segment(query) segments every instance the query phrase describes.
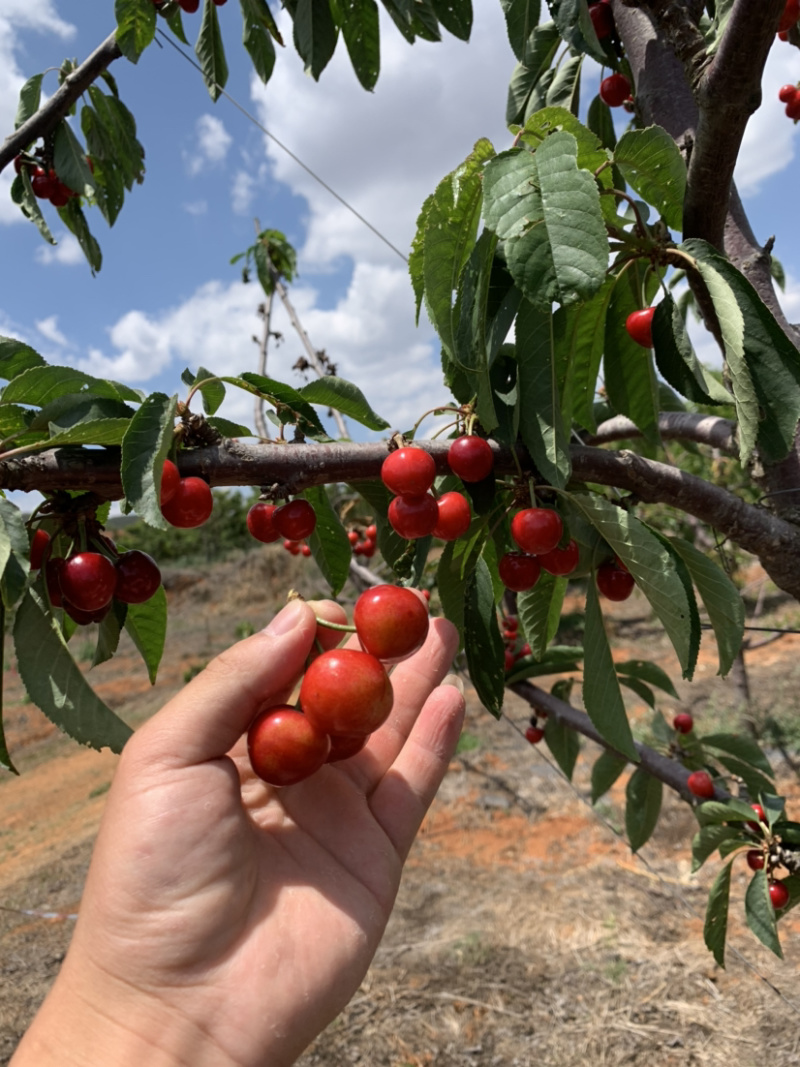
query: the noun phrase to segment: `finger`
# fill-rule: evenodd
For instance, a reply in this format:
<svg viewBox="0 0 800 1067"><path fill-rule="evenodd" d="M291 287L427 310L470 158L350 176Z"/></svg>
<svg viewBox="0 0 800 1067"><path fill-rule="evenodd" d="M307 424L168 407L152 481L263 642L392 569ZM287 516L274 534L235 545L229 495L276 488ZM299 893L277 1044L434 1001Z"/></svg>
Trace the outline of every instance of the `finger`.
<svg viewBox="0 0 800 1067"><path fill-rule="evenodd" d="M226 754L246 730L261 707L286 700L302 672L317 631L316 615L311 605L297 599L285 606L262 631L238 643L217 657L136 734L134 739L138 753L176 765L190 765L218 758ZM325 602L314 606L321 614L340 622L344 613L337 605ZM326 630L319 636L324 648L338 642L339 632Z"/></svg>

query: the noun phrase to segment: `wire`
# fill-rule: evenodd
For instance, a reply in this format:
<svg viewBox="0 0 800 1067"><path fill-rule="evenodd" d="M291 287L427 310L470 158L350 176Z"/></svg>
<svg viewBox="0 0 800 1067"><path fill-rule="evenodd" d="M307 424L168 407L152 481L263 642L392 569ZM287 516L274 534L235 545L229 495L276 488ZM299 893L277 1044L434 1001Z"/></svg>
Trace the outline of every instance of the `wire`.
<svg viewBox="0 0 800 1067"><path fill-rule="evenodd" d="M752 626L746 625L742 628L747 631L753 631L784 634L800 634L800 629L784 629L776 627L760 626ZM713 625L706 623L701 623L701 629L713 629Z"/></svg>
<svg viewBox="0 0 800 1067"><path fill-rule="evenodd" d="M215 82L214 87L238 110L266 136L270 139L320 185L395 253L403 262L408 263L408 257L397 247L356 209L263 125L252 114L221 86ZM158 28L157 33L160 38L171 46L192 66L205 77L201 66L175 42Z"/></svg>

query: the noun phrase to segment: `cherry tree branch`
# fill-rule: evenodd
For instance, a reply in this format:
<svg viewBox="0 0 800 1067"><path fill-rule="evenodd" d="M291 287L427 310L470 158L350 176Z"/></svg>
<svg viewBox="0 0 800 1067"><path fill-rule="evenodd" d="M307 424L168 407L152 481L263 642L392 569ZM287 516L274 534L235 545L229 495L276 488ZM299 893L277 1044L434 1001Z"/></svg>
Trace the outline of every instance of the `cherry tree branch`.
<svg viewBox="0 0 800 1067"><path fill-rule="evenodd" d="M736 422L719 417L685 412L661 412L658 418L658 431L664 440L687 440L713 447L729 455L737 455ZM640 438L642 434L632 421L624 416L615 416L599 425L595 434L585 437L585 444L594 446L630 438Z"/></svg>

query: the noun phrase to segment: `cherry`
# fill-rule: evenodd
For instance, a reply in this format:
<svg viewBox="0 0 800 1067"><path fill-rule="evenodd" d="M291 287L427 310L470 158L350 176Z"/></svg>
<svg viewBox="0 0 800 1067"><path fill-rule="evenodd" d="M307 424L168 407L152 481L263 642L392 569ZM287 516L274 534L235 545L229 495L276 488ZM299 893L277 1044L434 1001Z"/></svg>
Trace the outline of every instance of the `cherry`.
<svg viewBox="0 0 800 1067"><path fill-rule="evenodd" d="M283 544L283 548L287 551L294 556L298 555L300 551L300 547L299 543L291 540L284 540Z"/></svg>
<svg viewBox="0 0 800 1067"><path fill-rule="evenodd" d="M755 813L759 822L751 821L746 824L749 828L757 833L761 833L761 827L760 823L766 823L766 815L764 809L761 804L755 803L750 806Z"/></svg>
<svg viewBox="0 0 800 1067"><path fill-rule="evenodd" d="M485 439L475 436L462 436L453 441L449 448L447 458L451 471L465 482L471 483L481 481L491 473L494 463L494 456L490 445Z"/></svg>
<svg viewBox="0 0 800 1067"><path fill-rule="evenodd" d="M628 98L631 94L631 86L629 80L623 75L618 73L614 73L601 81L599 90L599 94L604 103L611 107L617 107L622 105Z"/></svg>
<svg viewBox="0 0 800 1067"><path fill-rule="evenodd" d="M19 175L26 164L21 154L17 154L14 158L13 163L16 174Z"/></svg>
<svg viewBox="0 0 800 1067"><path fill-rule="evenodd" d="M95 611L84 611L78 608L66 600L63 605L65 613L79 625L99 624L109 614L112 605L111 601L103 607Z"/></svg>
<svg viewBox="0 0 800 1067"><path fill-rule="evenodd" d="M357 754L365 746L367 739L367 735L334 735L330 737L331 749L326 761L328 763L338 762L349 758Z"/></svg>
<svg viewBox="0 0 800 1067"><path fill-rule="evenodd" d="M426 600L426 601L430 602L431 596L430 590L428 589L423 589L422 594Z"/></svg>
<svg viewBox="0 0 800 1067"><path fill-rule="evenodd" d="M60 570L59 581L64 598L73 606L85 612L95 612L109 604L114 594L117 580L117 573L113 563L105 556L95 552L86 551L75 555L67 559Z"/></svg>
<svg viewBox="0 0 800 1067"><path fill-rule="evenodd" d="M599 2L589 7L589 14L592 21L595 32L599 40L601 40L611 35L615 26L613 14L607 3L603 2Z"/></svg>
<svg viewBox="0 0 800 1067"><path fill-rule="evenodd" d="M795 121L800 120L800 93L797 93L793 99L786 105L785 112L788 117Z"/></svg>
<svg viewBox="0 0 800 1067"><path fill-rule="evenodd" d="M404 447L390 453L383 462L381 469L381 479L388 488L397 495L419 496L426 493L432 487L435 476L435 464L433 458L426 452L419 448Z"/></svg>
<svg viewBox="0 0 800 1067"><path fill-rule="evenodd" d="M370 539L363 541L360 545L360 554L370 559L374 555L377 546L374 540Z"/></svg>
<svg viewBox="0 0 800 1067"><path fill-rule="evenodd" d="M247 514L246 521L248 529L253 538L263 543L271 543L280 539L281 534L276 528L274 520L274 514L277 509L274 504L259 501L251 507Z"/></svg>
<svg viewBox="0 0 800 1067"><path fill-rule="evenodd" d="M518 618L515 616L508 616L505 620L504 624L506 629L513 632L516 632L518 628Z"/></svg>
<svg viewBox="0 0 800 1067"><path fill-rule="evenodd" d="M638 344L645 348L653 348L652 324L655 308L651 307L633 312L626 317L626 330L630 337Z"/></svg>
<svg viewBox="0 0 800 1067"><path fill-rule="evenodd" d="M296 541L300 541L312 534L316 526L316 515L312 506L308 501L298 498L277 508L273 515L274 525L280 536Z"/></svg>
<svg viewBox="0 0 800 1067"><path fill-rule="evenodd" d="M437 501L428 492L417 495L404 495L395 497L390 503L388 510L388 518L394 530L402 537L410 540L421 538L433 533L439 517Z"/></svg>
<svg viewBox="0 0 800 1067"><path fill-rule="evenodd" d="M596 573L596 581L598 589L603 596L612 601L620 602L629 598L635 585L635 581L628 571L617 565L616 561L607 561L599 566Z"/></svg>
<svg viewBox="0 0 800 1067"><path fill-rule="evenodd" d="M226 0L214 0L214 4L217 6L222 6L228 1Z"/></svg>
<svg viewBox="0 0 800 1067"><path fill-rule="evenodd" d="M210 487L203 479L196 477L187 477L180 480L178 487L171 499L161 507L162 514L171 525L181 528L192 528L202 526L211 515L213 508L213 497Z"/></svg>
<svg viewBox="0 0 800 1067"><path fill-rule="evenodd" d="M785 907L789 900L789 891L783 882L775 881L770 881L768 888L770 899L774 909L777 911Z"/></svg>
<svg viewBox="0 0 800 1067"><path fill-rule="evenodd" d="M579 547L572 538L566 547L562 548L556 547L549 552L539 556L539 561L543 569L554 576L566 576L574 572L579 562Z"/></svg>
<svg viewBox="0 0 800 1067"><path fill-rule="evenodd" d="M509 552L501 558L498 568L500 578L506 588L516 592L522 592L533 588L538 581L541 571L541 567L538 559L521 553Z"/></svg>
<svg viewBox="0 0 800 1067"><path fill-rule="evenodd" d="M59 181L57 181L52 193L50 195L49 199L52 205L58 208L65 206L72 197L72 191L70 190Z"/></svg>
<svg viewBox="0 0 800 1067"><path fill-rule="evenodd" d="M792 84L788 84L781 87L778 94L779 100L784 103L788 103L792 101L798 92L797 86Z"/></svg>
<svg viewBox="0 0 800 1067"><path fill-rule="evenodd" d="M442 495L438 501L438 519L433 531L433 536L446 541L455 541L468 530L471 520L471 512L469 503L463 494L454 491Z"/></svg>
<svg viewBox="0 0 800 1067"><path fill-rule="evenodd" d="M41 568L45 555L49 550L51 539L47 531L40 527L35 531L31 540L30 555L30 565L32 571Z"/></svg>
<svg viewBox="0 0 800 1067"><path fill-rule="evenodd" d="M411 655L421 647L428 633L429 623L428 611L424 601L410 589L387 584L373 587L362 593L356 601L353 613L353 620L359 640L364 650L383 662L397 663Z"/></svg>
<svg viewBox="0 0 800 1067"><path fill-rule="evenodd" d="M521 648L519 652L516 657L517 660L530 657L531 653L530 645L526 642Z"/></svg>
<svg viewBox="0 0 800 1067"><path fill-rule="evenodd" d="M129 604L138 604L147 601L155 594L161 583L160 570L151 556L139 550L132 550L120 554L115 563L117 581L114 595L118 601Z"/></svg>
<svg viewBox="0 0 800 1067"><path fill-rule="evenodd" d="M38 165L34 170L31 180L32 187L35 197L49 200L56 188L57 178L53 170L48 171Z"/></svg>
<svg viewBox="0 0 800 1067"><path fill-rule="evenodd" d="M751 849L746 854L746 861L751 870L755 871L763 869L765 865L765 857L763 851L759 849Z"/></svg>
<svg viewBox="0 0 800 1067"><path fill-rule="evenodd" d="M522 551L531 555L542 555L550 552L557 547L563 534L563 523L557 512L551 509L541 508L527 508L515 514L511 523L511 536Z"/></svg>
<svg viewBox="0 0 800 1067"><path fill-rule="evenodd" d="M389 716L393 702L393 692L389 677L379 660L367 652L344 648L325 652L316 658L307 669L300 688L299 701L311 724L322 733L339 735L369 734L380 726Z"/></svg>
<svg viewBox="0 0 800 1067"><path fill-rule="evenodd" d="M312 555L312 551L310 546L306 543L301 545L300 551L304 558L308 558Z"/></svg>
<svg viewBox="0 0 800 1067"><path fill-rule="evenodd" d="M506 648L504 655L504 669L507 673L513 668L515 661L515 657L512 651Z"/></svg>
<svg viewBox="0 0 800 1067"><path fill-rule="evenodd" d="M530 725L525 732L525 738L531 744L538 744L544 737L544 730L536 726Z"/></svg>
<svg viewBox="0 0 800 1067"><path fill-rule="evenodd" d="M254 773L268 784L278 787L293 785L315 773L326 761L330 753L331 743L327 735L317 730L303 713L288 705L278 705L264 710L257 715L248 731L247 741L248 753Z"/></svg>
<svg viewBox="0 0 800 1067"><path fill-rule="evenodd" d="M787 0L784 9L778 28L778 33L787 33L800 19L800 0Z"/></svg>
<svg viewBox="0 0 800 1067"><path fill-rule="evenodd" d="M199 9L200 0L178 0L178 4L185 13L193 14Z"/></svg>
<svg viewBox="0 0 800 1067"><path fill-rule="evenodd" d="M355 546L361 540L360 535L357 530L350 530L347 534L348 539L351 545Z"/></svg>
<svg viewBox="0 0 800 1067"><path fill-rule="evenodd" d="M63 596L60 584L60 575L65 562L64 558L59 557L49 559L45 566L44 572L49 598L53 607L63 607Z"/></svg>
<svg viewBox="0 0 800 1067"><path fill-rule="evenodd" d="M364 532L364 536L366 540L370 540L377 541L377 525L371 524L367 526Z"/></svg>
<svg viewBox="0 0 800 1067"><path fill-rule="evenodd" d="M713 781L710 775L704 771L695 771L690 774L687 781L687 788L697 797L708 799L714 796L715 789Z"/></svg>
<svg viewBox="0 0 800 1067"><path fill-rule="evenodd" d="M176 493L181 479L177 466L171 460L166 459L163 464L160 488L160 503L162 506L172 500Z"/></svg>
<svg viewBox="0 0 800 1067"><path fill-rule="evenodd" d="M678 713L673 720L673 727L678 733L687 734L691 732L693 728L693 717L688 713Z"/></svg>

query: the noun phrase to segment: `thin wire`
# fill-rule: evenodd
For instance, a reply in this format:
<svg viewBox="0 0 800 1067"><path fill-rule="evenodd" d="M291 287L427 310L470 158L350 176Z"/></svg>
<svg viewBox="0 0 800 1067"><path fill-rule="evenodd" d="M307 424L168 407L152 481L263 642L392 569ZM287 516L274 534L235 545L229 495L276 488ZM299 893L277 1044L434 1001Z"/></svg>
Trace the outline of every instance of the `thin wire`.
<svg viewBox="0 0 800 1067"><path fill-rule="evenodd" d="M784 629L775 627L761 626L751 626L747 625L743 627L744 630L784 634L800 634L800 629ZM713 625L706 623L701 623L701 629L713 629Z"/></svg>
<svg viewBox="0 0 800 1067"><path fill-rule="evenodd" d="M263 125L242 105L218 83L214 83L214 87L238 110L265 135L269 138L331 195L339 202L407 264L409 258L356 209ZM157 34L203 76L202 68L168 36L158 28Z"/></svg>

